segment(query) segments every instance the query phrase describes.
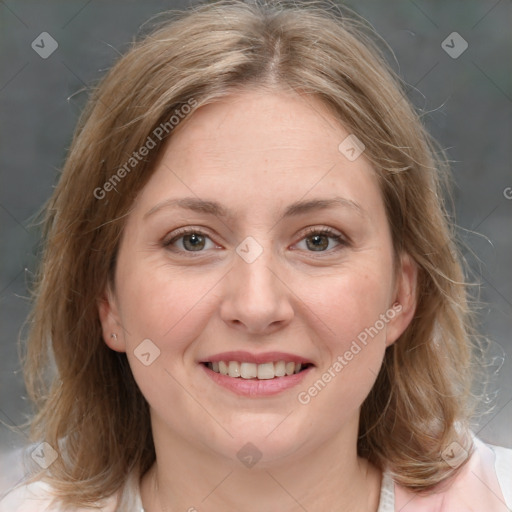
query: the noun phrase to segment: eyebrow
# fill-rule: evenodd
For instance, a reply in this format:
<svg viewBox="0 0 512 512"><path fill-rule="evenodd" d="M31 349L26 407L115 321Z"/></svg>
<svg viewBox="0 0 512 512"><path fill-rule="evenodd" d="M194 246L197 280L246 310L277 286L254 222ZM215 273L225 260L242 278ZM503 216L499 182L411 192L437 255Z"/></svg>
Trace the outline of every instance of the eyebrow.
<svg viewBox="0 0 512 512"><path fill-rule="evenodd" d="M231 219L235 218L235 214L217 202L209 200L205 200L194 197L186 197L182 198L173 198L165 200L159 203L152 208L144 215L144 219L163 209L174 208L181 208L204 214L212 215L227 219ZM331 198L321 198L309 200L303 200L292 203L286 209L279 220L290 217L306 214L316 210L324 210L336 207L342 207L350 209L362 217L366 217L366 212L358 203L346 198L336 196Z"/></svg>

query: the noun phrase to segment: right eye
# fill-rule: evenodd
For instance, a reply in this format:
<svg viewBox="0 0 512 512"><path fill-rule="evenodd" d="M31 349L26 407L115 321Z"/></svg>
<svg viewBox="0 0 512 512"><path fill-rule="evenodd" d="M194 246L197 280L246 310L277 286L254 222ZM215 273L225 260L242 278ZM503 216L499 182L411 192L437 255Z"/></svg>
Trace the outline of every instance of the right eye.
<svg viewBox="0 0 512 512"><path fill-rule="evenodd" d="M209 236L204 232L198 229L188 228L183 228L173 233L172 238L163 242L163 246L174 252L204 252L203 250L207 244L206 241L209 240L214 245ZM181 245L182 250L176 248L175 245L179 240L182 240Z"/></svg>

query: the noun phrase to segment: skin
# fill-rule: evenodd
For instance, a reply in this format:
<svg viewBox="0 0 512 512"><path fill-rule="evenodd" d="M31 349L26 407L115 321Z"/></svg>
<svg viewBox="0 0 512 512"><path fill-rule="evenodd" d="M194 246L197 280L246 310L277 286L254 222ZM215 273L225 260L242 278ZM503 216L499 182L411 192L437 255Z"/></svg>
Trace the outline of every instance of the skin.
<svg viewBox="0 0 512 512"><path fill-rule="evenodd" d="M356 455L359 410L375 381L387 346L394 343L410 322L415 310L416 267L407 255L401 255L399 272L395 275L391 235L377 179L365 154L350 162L337 148L349 134L318 99L287 92L246 89L214 104L201 107L175 131L157 161L156 170L137 199L127 221L119 251L114 290L107 288L98 306L106 344L115 351L126 352L134 377L150 406L157 461L141 480L141 494L146 512L198 510L212 512L241 511L317 512L326 510L377 511L382 472ZM311 360L315 366L299 385L276 396L254 398L238 396L213 382L198 363L208 356L230 350L290 352ZM299 402L296 395L312 386L363 330L373 324L398 301L402 309L306 406ZM166 199L192 196L215 201L235 212L232 219L172 208L162 208L145 218L145 214ZM356 202L363 213L343 205L280 220L281 213L293 201L336 196ZM191 250L190 236L176 240L171 247L163 247L179 227L198 228L207 235L200 252ZM143 365L133 352L148 337L160 349L160 356L148 366ZM341 244L330 238L322 238L316 251L313 236L304 232L306 227L330 228L348 238L349 244ZM250 235L264 251L250 264L236 253L237 246ZM251 468L244 467L236 453L249 441L261 452L261 459Z"/></svg>

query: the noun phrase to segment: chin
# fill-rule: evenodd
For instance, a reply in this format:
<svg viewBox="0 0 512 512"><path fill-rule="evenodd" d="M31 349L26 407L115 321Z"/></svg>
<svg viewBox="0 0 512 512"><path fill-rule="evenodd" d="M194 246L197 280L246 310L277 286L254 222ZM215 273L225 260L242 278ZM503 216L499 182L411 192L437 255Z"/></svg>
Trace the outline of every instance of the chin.
<svg viewBox="0 0 512 512"><path fill-rule="evenodd" d="M237 426L233 425L228 429L234 438L226 439L226 445L218 447L223 456L235 461L237 467L241 463L250 466L254 463L260 469L273 467L280 462L296 455L301 446L307 443L312 433L305 428L301 434L301 429L283 419L282 414L277 421L274 414L266 422L262 419L256 424L244 421Z"/></svg>

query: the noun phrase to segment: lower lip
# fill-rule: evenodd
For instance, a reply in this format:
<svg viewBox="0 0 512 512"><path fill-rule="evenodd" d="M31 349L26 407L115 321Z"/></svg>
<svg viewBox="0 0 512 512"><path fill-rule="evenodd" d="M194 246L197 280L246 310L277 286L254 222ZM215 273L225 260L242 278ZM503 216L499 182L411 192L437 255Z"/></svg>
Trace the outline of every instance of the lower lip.
<svg viewBox="0 0 512 512"><path fill-rule="evenodd" d="M203 364L200 365L206 373L214 382L239 395L249 397L262 397L275 395L285 391L299 384L305 377L313 367L309 367L299 373L277 378L263 380L255 379L245 379L241 377L235 378L223 375L212 370Z"/></svg>

